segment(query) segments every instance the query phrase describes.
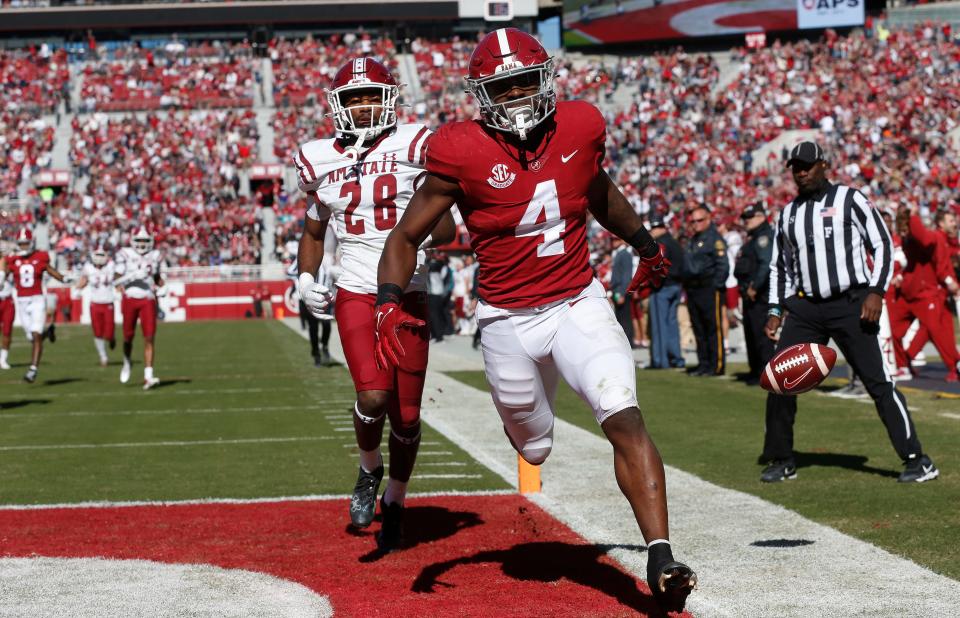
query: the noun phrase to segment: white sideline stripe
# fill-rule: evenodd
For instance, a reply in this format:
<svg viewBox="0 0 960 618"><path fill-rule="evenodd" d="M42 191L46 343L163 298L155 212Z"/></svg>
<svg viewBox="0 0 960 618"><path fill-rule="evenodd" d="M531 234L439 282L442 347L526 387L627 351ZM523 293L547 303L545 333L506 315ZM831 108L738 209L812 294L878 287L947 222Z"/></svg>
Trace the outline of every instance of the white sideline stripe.
<svg viewBox="0 0 960 618"><path fill-rule="evenodd" d="M0 446L0 451L63 450L82 449L117 448L155 447L172 447L206 445L254 444L263 443L281 443L332 440L333 436L316 436L314 437L291 437L213 440L143 442L91 444L62 444L40 445L22 445Z"/></svg>
<svg viewBox="0 0 960 618"><path fill-rule="evenodd" d="M956 420L960 420L960 414L950 413L941 413L941 416L952 419Z"/></svg>
<svg viewBox="0 0 960 618"><path fill-rule="evenodd" d="M207 505L222 504L234 504L238 505L251 504L295 502L350 500L351 494L308 494L309 495L253 498L208 498L164 501L91 501L72 503L32 504L0 504L0 510L33 510L99 508L117 508L151 506ZM514 489L500 490L442 491L424 492L409 492L406 498L457 497L514 495Z"/></svg>
<svg viewBox="0 0 960 618"><path fill-rule="evenodd" d="M416 467L434 466L455 467L464 467L467 465L466 462L417 462Z"/></svg>
<svg viewBox="0 0 960 618"><path fill-rule="evenodd" d="M413 474L414 478L423 479L457 479L478 478L482 478L482 475L478 474Z"/></svg>
<svg viewBox="0 0 960 618"><path fill-rule="evenodd" d="M417 456L451 456L454 454L449 451L421 451Z"/></svg>

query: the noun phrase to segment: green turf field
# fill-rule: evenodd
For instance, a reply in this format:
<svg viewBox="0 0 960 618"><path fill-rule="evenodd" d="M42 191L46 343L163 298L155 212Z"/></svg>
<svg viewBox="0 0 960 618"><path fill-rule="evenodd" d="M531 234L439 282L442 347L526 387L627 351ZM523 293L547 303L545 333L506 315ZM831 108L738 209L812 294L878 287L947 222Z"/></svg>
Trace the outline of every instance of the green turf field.
<svg viewBox="0 0 960 618"><path fill-rule="evenodd" d="M0 504L44 504L65 502L273 497L315 494L350 494L355 480L357 461L351 424L354 390L344 367L314 368L305 340L277 321L169 323L159 327L156 370L162 384L150 392L142 392L142 349L136 344L133 377L128 385L118 383L120 350L111 352L111 366L99 368L88 327L60 327L56 344L47 344L38 381L31 386L21 381L28 355L27 344L18 330L10 356L15 368L0 373ZM420 457L410 491L501 489L507 485L429 427L424 427Z"/></svg>
<svg viewBox="0 0 960 618"><path fill-rule="evenodd" d="M956 551L960 530L960 450L960 401L906 391L920 438L942 472L939 480L923 485L902 485L894 482L902 468L871 402L846 401L817 393L801 396L794 444L798 450L798 480L772 485L760 484L757 460L762 447L765 393L758 387L747 387L731 380L692 378L676 371L639 371L637 380L642 411L665 462L716 484L753 494L864 540L910 558L948 576L960 579L960 552ZM601 431L580 400L563 383L557 398L558 416L602 436ZM487 388L482 372L458 372L450 375L478 388Z"/></svg>

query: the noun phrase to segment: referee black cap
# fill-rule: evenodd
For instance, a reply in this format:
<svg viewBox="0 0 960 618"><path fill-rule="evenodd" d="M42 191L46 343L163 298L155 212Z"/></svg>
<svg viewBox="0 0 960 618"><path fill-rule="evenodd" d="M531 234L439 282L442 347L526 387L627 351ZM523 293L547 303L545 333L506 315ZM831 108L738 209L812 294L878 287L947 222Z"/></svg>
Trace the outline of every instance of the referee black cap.
<svg viewBox="0 0 960 618"><path fill-rule="evenodd" d="M812 141L804 141L793 147L787 161L786 166L790 167L794 161L799 161L804 163L811 164L825 159L823 149L816 143Z"/></svg>

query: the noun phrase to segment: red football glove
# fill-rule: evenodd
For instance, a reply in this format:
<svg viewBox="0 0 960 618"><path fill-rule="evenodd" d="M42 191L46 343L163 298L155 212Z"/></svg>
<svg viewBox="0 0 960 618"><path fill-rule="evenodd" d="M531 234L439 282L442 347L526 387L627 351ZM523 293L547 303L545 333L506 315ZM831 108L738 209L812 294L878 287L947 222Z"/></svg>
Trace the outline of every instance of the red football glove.
<svg viewBox="0 0 960 618"><path fill-rule="evenodd" d="M642 287L648 287L652 289L658 289L663 283L668 273L671 262L665 255L663 246L658 244L658 252L654 257L645 258L641 257L639 265L627 290L628 293L634 293Z"/></svg>
<svg viewBox="0 0 960 618"><path fill-rule="evenodd" d="M405 352L399 340L398 333L400 328L415 328L425 326L425 322L414 317L401 309L398 304L390 302L376 307L376 330L375 359L379 368L384 371L391 366L398 366L400 358L404 356Z"/></svg>

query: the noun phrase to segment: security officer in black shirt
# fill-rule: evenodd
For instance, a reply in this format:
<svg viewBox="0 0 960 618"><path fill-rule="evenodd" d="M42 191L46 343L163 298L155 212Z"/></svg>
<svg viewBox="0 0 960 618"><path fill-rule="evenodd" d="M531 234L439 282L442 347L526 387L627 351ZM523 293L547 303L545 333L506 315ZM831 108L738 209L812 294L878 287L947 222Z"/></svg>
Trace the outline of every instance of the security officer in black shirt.
<svg viewBox="0 0 960 618"><path fill-rule="evenodd" d="M699 206L690 213L689 219L692 236L687 244L685 258L686 282L685 286L691 322L697 342L698 366L690 375L706 376L721 375L725 372L725 352L721 323L726 280L729 273L729 265L726 253L726 244L712 223L709 209L705 206Z"/></svg>
<svg viewBox="0 0 960 618"><path fill-rule="evenodd" d="M740 251L734 269L743 305L743 324L749 371L745 381L749 384L758 384L761 372L774 353L774 342L765 334L764 329L767 320L768 298L768 286L774 234L773 228L768 222L762 205L756 204L745 207L740 217L747 231L748 239Z"/></svg>

